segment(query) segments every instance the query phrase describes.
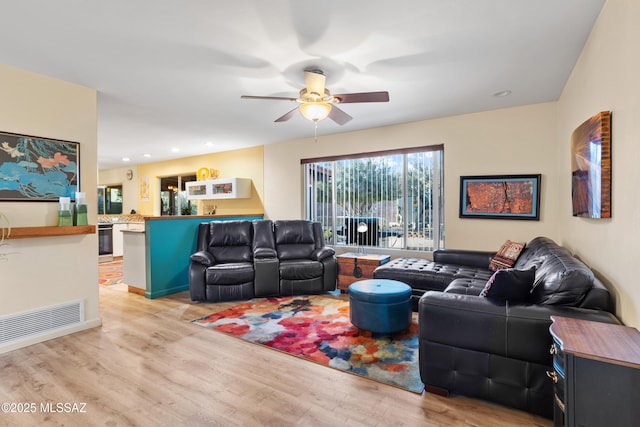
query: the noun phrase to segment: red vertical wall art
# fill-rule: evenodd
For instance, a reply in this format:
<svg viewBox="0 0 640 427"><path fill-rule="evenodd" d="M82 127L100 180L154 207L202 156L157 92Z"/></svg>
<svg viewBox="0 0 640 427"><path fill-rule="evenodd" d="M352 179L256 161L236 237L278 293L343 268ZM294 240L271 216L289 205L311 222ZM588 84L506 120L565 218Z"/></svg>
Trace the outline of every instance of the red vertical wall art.
<svg viewBox="0 0 640 427"><path fill-rule="evenodd" d="M589 218L611 218L611 112L600 112L583 123L573 133L571 138L572 200L573 216Z"/></svg>

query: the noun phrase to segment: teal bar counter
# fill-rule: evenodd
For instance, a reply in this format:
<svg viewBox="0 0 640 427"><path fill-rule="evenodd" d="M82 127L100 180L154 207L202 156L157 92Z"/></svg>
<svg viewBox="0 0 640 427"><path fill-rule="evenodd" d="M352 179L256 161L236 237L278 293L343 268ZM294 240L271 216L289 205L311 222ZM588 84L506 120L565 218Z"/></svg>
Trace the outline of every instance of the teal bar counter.
<svg viewBox="0 0 640 427"><path fill-rule="evenodd" d="M212 221L245 220L258 220L263 219L262 213L257 215L213 216L178 216L144 217L146 286L145 297L152 299L184 291L189 289L189 273L190 255L195 252L197 236L197 228L200 223Z"/></svg>

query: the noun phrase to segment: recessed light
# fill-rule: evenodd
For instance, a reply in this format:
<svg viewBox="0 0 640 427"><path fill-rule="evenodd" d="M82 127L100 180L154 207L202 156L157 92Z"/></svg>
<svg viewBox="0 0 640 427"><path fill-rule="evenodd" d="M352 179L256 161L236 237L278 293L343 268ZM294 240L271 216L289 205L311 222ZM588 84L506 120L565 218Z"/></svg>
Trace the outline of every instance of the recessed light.
<svg viewBox="0 0 640 427"><path fill-rule="evenodd" d="M131 161L129 160L131 159L127 157L123 157L122 160L122 161L127 162Z"/></svg>
<svg viewBox="0 0 640 427"><path fill-rule="evenodd" d="M175 153L179 152L181 150L178 148L172 148L171 151Z"/></svg>
<svg viewBox="0 0 640 427"><path fill-rule="evenodd" d="M501 90L503 91L499 91L492 94L492 96L497 97L505 97L511 94L512 93L511 90Z"/></svg>
<svg viewBox="0 0 640 427"><path fill-rule="evenodd" d="M151 157L151 155L147 153L146 153L142 155L144 156L143 157L147 158Z"/></svg>
<svg viewBox="0 0 640 427"><path fill-rule="evenodd" d="M208 147L210 147L214 145L213 142L209 141L208 141L204 144Z"/></svg>

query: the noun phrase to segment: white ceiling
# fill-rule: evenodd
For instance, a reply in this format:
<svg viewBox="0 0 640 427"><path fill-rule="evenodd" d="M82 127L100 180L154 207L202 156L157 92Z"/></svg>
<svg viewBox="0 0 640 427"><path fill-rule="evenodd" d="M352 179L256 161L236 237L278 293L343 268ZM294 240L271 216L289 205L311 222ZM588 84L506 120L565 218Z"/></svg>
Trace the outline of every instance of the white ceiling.
<svg viewBox="0 0 640 427"><path fill-rule="evenodd" d="M296 105L285 101L241 100L240 95L296 96L304 86L303 69L322 68L332 94L388 90L390 103L343 104L340 108L355 118L342 127L327 119L319 123L319 135L350 131L492 109L557 100L605 0L315 0L106 0L1 0L0 62L98 90L98 161L100 169L124 166L123 157L129 157L134 164L227 150L313 136L314 124L299 116L281 124L273 122ZM496 98L491 94L510 89L510 96Z"/></svg>

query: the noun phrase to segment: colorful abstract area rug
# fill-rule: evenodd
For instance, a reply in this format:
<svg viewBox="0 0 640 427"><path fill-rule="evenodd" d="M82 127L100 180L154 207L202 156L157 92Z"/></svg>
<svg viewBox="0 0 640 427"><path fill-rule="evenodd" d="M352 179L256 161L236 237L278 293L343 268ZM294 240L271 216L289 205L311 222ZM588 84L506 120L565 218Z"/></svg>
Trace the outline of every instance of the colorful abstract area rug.
<svg viewBox="0 0 640 427"><path fill-rule="evenodd" d="M123 260L117 260L116 261L101 263L98 264L99 270L99 285L109 285L118 284L123 282Z"/></svg>
<svg viewBox="0 0 640 427"><path fill-rule="evenodd" d="M257 298L237 305L226 310L192 321L198 325L331 367L419 393L425 388L419 378L418 352L418 327L415 315L411 326L406 331L391 335L376 334L358 329L349 322L349 301L319 296L297 296L299 297Z"/></svg>

